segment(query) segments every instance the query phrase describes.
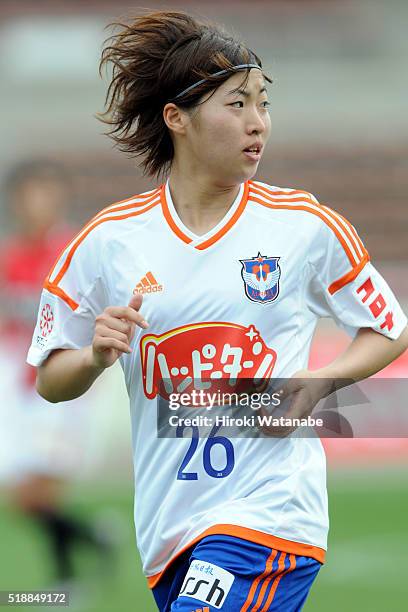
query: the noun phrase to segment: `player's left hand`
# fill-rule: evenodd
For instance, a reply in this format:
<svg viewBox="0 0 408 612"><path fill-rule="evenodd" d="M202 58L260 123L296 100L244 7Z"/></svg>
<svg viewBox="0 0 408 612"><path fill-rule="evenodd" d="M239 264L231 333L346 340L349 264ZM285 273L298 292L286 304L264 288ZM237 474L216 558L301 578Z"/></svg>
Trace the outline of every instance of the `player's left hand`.
<svg viewBox="0 0 408 612"><path fill-rule="evenodd" d="M279 391L280 404L273 416L279 417L281 416L287 419L298 419L307 418L321 399L328 396L333 390L334 383L333 379L319 377L319 373L305 369L297 371L292 378L288 379ZM270 426L272 427L265 426L260 429L266 435L272 437L285 437L295 431L297 427L288 425L280 427ZM261 414L266 414L265 410L261 408Z"/></svg>

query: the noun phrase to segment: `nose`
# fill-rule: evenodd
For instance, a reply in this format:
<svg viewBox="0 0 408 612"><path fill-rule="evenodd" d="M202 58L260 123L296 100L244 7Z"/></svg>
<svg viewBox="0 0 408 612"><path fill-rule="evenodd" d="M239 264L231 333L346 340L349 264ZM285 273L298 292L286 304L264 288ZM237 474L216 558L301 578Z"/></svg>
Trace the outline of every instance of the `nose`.
<svg viewBox="0 0 408 612"><path fill-rule="evenodd" d="M247 132L249 135L254 134L261 134L265 132L267 128L266 121L267 117L262 115L257 107L253 106L248 112L247 123Z"/></svg>

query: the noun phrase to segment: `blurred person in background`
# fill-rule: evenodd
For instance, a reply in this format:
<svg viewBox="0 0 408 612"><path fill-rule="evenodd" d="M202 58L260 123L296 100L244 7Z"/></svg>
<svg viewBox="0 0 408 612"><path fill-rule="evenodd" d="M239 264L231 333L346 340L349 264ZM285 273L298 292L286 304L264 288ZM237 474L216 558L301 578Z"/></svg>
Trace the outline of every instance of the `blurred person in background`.
<svg viewBox="0 0 408 612"><path fill-rule="evenodd" d="M79 403L68 403L55 408L37 394L35 388L35 369L24 362L24 357L31 338L40 289L52 262L73 235L75 230L65 221L67 204L70 198L70 181L63 167L58 163L42 159L21 163L10 172L5 182L5 194L8 216L12 223L12 230L0 245L0 363L2 374L0 385L2 400L0 407L0 482L5 483L5 492L10 502L26 516L35 521L48 541L57 584L73 583L75 572L72 557L74 547L80 543L105 556L110 554L110 546L98 531L64 509L63 496L68 482L78 471L83 457L87 424L88 399ZM43 334L50 330L54 323L49 313L45 311Z"/></svg>

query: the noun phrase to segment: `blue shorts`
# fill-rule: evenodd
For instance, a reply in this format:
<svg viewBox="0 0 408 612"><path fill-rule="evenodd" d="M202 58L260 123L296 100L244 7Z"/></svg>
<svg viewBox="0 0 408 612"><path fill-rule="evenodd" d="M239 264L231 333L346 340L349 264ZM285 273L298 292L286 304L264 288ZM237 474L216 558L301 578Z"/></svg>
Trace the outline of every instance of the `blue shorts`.
<svg viewBox="0 0 408 612"><path fill-rule="evenodd" d="M312 558L287 553L232 536L212 535L206 537L176 558L162 576L159 582L153 590L153 594L160 612L212 612L218 610L227 612L297 612L302 608L312 584L321 566L320 562Z"/></svg>

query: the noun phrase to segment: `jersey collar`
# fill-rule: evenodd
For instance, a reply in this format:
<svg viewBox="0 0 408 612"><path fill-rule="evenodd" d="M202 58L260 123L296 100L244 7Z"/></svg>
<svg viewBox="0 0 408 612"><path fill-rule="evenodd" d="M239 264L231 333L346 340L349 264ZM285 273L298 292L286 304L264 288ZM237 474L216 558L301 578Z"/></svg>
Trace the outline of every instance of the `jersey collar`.
<svg viewBox="0 0 408 612"><path fill-rule="evenodd" d="M169 180L161 188L161 201L163 214L170 228L177 236L181 240L185 243L198 250L204 250L214 244L224 236L234 225L244 211L248 199L249 185L249 181L241 184L238 194L233 203L221 221L213 228L203 235L198 236L185 226L179 217L173 203L169 186Z"/></svg>

